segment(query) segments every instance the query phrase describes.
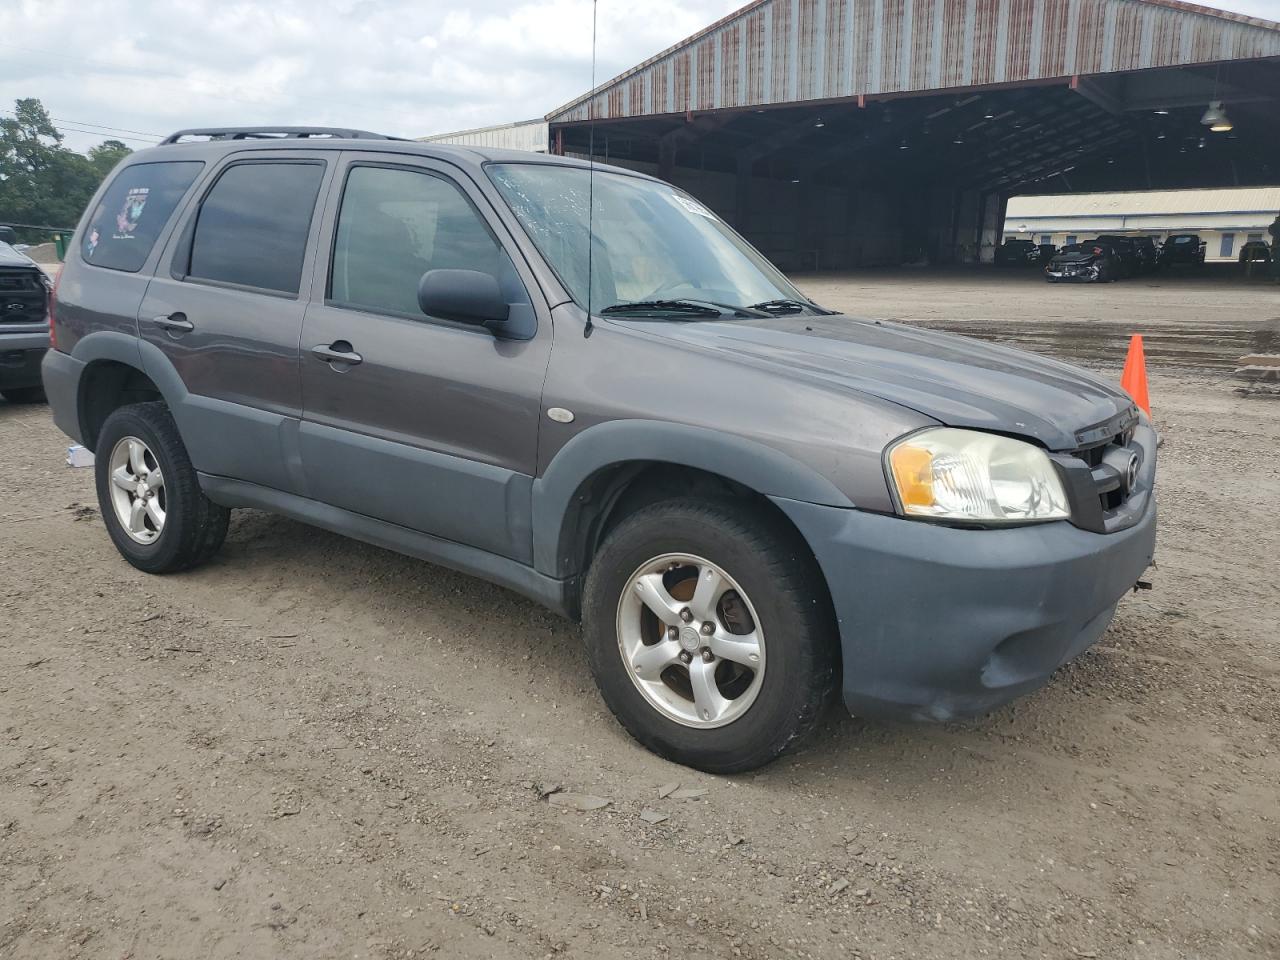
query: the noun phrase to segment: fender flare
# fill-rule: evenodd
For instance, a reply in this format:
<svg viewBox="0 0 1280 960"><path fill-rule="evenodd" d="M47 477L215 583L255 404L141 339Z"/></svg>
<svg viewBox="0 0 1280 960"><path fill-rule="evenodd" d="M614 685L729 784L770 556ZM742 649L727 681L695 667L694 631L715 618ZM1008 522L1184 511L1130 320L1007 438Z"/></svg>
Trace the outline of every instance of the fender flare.
<svg viewBox="0 0 1280 960"><path fill-rule="evenodd" d="M83 437L87 419L84 373L95 363L105 361L118 363L136 370L146 376L154 383L171 410L177 416L189 394L176 369L160 349L133 334L115 330L94 331L83 337L73 347L69 356L80 365L76 386L76 421Z"/></svg>
<svg viewBox="0 0 1280 960"><path fill-rule="evenodd" d="M699 469L740 483L763 495L851 509L855 504L830 481L803 463L764 443L710 429L662 421L616 420L593 426L576 435L560 449L533 485L532 503L535 570L562 579L576 574L577 506L574 502L585 482L602 470L637 462L665 463Z"/></svg>
<svg viewBox="0 0 1280 960"><path fill-rule="evenodd" d="M151 379L171 408L184 399L188 392L180 376L171 362L159 348L133 334L116 331L96 331L80 339L72 349L71 354L74 359L86 365L105 360L118 362L136 369Z"/></svg>

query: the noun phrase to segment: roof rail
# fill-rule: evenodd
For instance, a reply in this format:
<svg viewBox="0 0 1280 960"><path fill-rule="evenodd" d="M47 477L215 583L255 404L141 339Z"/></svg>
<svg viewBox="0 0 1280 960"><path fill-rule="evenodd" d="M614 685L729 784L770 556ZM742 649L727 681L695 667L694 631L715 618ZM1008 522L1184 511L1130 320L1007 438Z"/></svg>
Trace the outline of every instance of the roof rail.
<svg viewBox="0 0 1280 960"><path fill-rule="evenodd" d="M260 127L235 127L181 129L162 140L160 145L172 145L189 138L206 138L210 140L313 139L369 139L386 140L401 139L372 132L347 128L272 126Z"/></svg>

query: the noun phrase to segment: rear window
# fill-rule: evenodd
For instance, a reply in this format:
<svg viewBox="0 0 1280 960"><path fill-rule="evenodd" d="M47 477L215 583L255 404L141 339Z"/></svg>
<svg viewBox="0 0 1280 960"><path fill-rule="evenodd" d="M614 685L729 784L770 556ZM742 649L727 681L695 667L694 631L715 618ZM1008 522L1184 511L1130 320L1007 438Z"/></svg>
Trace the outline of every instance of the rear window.
<svg viewBox="0 0 1280 960"><path fill-rule="evenodd" d="M297 295L311 221L324 169L322 161L306 162L245 162L227 168L204 200L195 222L187 277Z"/></svg>
<svg viewBox="0 0 1280 960"><path fill-rule="evenodd" d="M172 161L134 164L123 169L108 188L94 212L81 240L81 257L92 265L135 273L142 267L178 203L204 166L200 161Z"/></svg>

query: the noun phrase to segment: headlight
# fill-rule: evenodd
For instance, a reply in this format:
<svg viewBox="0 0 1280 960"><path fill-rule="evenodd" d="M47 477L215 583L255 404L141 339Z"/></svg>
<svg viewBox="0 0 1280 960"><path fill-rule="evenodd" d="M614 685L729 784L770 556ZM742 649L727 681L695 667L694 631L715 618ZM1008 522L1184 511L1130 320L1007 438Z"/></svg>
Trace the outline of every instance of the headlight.
<svg viewBox="0 0 1280 960"><path fill-rule="evenodd" d="M904 516L985 523L1015 523L1066 519L1070 514L1066 494L1056 471L1045 452L1032 444L993 434L950 428L924 430L896 442L887 452L888 471Z"/></svg>

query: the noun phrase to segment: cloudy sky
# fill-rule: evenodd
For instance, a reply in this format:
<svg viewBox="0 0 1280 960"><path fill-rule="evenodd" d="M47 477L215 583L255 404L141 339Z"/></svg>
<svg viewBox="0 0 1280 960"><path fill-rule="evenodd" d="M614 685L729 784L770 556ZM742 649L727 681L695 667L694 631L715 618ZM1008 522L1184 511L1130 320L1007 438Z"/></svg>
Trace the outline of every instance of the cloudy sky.
<svg viewBox="0 0 1280 960"><path fill-rule="evenodd" d="M0 0L0 110L9 112L16 97L39 97L65 133L67 145L81 150L112 134L137 147L180 127L216 124L310 124L356 126L404 136L416 136L539 116L588 90L591 77L591 3L587 0L73 0ZM746 0L599 0L599 80L606 80L742 5ZM1280 20L1280 0L1221 0L1208 5Z"/></svg>

